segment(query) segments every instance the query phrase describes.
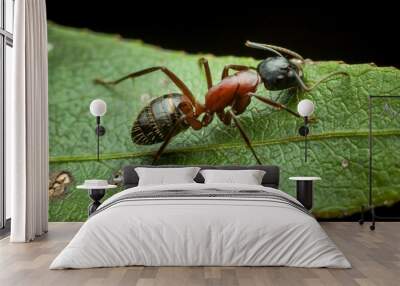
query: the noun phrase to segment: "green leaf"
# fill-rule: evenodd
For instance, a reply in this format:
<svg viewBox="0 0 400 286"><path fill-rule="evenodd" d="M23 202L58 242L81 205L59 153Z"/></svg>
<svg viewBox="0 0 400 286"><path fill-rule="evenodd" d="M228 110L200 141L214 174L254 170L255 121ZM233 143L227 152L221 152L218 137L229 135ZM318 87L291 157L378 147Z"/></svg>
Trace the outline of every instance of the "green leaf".
<svg viewBox="0 0 400 286"><path fill-rule="evenodd" d="M86 210L90 200L85 192L73 187L89 178L109 178L125 164L149 164L160 145L143 146L133 145L130 136L131 125L141 110L152 99L170 92L178 92L177 88L160 72L132 80L128 80L112 88L107 88L92 83L95 78L114 79L147 67L163 65L175 72L188 86L200 102L204 102L204 96L207 90L205 78L197 63L198 58L204 55L192 55L177 51L168 51L133 40L123 40L118 37L63 27L49 23L48 38L52 48L49 52L49 99L51 171L69 170L74 178L74 185L64 197L50 201L50 221L80 221L86 219ZM368 203L368 95L400 95L400 71L391 67L377 67L370 64L350 65L332 62L309 62L304 69L306 84L311 84L327 73L340 70L348 72L350 77L338 76L319 86L310 93L291 91L268 92L260 85L258 93L288 105L294 111L299 100L307 98L312 99L316 105L317 124L312 125L309 140L309 161L304 164L304 141L296 132L303 122L283 111L278 111L254 100L240 119L264 164L275 164L281 167L281 190L294 195L295 183L287 179L291 176L313 175L322 177L322 181L316 183L314 212L317 217L333 218L358 212L362 204ZM254 158L243 142L237 129L223 124L216 118L211 125L198 131L189 129L175 137L160 160L159 164L234 164L249 165L256 164ZM400 200L400 182L398 157L394 156L400 149L400 139L399 118L386 112L383 103L373 110L377 119L374 127L374 188L376 205L389 205ZM89 103L96 98L101 98L108 103L108 112L101 120L107 131L101 139L101 162L96 162L95 118L89 114ZM218 57L207 55L215 83L219 80L224 66L230 64L257 65L259 61L251 58L231 57ZM400 108L399 104L391 102L392 106Z"/></svg>

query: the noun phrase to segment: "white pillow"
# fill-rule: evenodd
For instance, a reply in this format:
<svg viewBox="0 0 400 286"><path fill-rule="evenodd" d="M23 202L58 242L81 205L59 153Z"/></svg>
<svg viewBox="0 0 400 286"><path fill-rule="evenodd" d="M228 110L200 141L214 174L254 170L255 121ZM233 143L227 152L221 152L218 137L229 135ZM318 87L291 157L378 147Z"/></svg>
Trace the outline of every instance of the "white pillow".
<svg viewBox="0 0 400 286"><path fill-rule="evenodd" d="M211 183L231 183L242 184L257 185L261 185L262 180L266 172L261 170L223 170L207 169L200 172L204 178L206 184Z"/></svg>
<svg viewBox="0 0 400 286"><path fill-rule="evenodd" d="M194 179L201 168L197 167L193 167L173 168L152 168L138 167L134 169L137 173L139 178L138 186L154 185L175 184L195 183Z"/></svg>

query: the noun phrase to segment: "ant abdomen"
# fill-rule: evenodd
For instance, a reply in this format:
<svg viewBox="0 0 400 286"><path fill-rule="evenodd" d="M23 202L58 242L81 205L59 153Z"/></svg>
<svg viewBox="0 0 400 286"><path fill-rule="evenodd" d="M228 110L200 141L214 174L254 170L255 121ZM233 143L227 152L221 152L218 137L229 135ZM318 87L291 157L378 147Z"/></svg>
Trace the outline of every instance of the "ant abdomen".
<svg viewBox="0 0 400 286"><path fill-rule="evenodd" d="M182 116L182 112L178 109L178 105L182 102L183 95L176 93L170 93L154 99L145 107L141 111L134 122L131 131L131 138L134 143L140 145L150 145L163 142L169 131L174 127L178 120ZM189 126L183 122L179 127L174 135L186 130Z"/></svg>

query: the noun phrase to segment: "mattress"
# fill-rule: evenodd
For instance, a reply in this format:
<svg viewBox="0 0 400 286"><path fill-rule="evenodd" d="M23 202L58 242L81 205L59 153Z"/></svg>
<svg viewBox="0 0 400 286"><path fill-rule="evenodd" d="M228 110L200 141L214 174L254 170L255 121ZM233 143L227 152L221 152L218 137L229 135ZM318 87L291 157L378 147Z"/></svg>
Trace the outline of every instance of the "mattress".
<svg viewBox="0 0 400 286"><path fill-rule="evenodd" d="M186 184L143 186L126 189L106 200L99 208L83 225L75 236L50 265L50 269L110 267L141 265L148 266L276 266L311 267L350 268L350 264L343 254L325 232L318 223L298 201L280 190L263 186L234 184L204 184L193 183Z"/></svg>

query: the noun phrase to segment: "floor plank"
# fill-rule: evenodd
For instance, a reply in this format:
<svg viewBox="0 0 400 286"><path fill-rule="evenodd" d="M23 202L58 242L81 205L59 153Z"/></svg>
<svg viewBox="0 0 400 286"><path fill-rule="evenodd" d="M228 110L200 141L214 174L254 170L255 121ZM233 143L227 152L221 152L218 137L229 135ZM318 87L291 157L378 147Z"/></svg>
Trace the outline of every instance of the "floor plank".
<svg viewBox="0 0 400 286"><path fill-rule="evenodd" d="M83 224L79 223L50 223L49 233L31 243L25 244L10 244L8 238L0 239L0 285L5 286L30 285L68 285L97 285L176 286L184 285L205 286L227 285L232 286L299 285L309 286L326 285L383 286L399 285L398 274L400 270L400 222L380 222L374 232L368 230L368 225L360 226L356 223L346 222L325 222L321 224L331 238L345 254L352 264L353 269L315 269L280 267L128 267L76 270L62 270L52 271L48 270L49 265L55 257L66 245Z"/></svg>

